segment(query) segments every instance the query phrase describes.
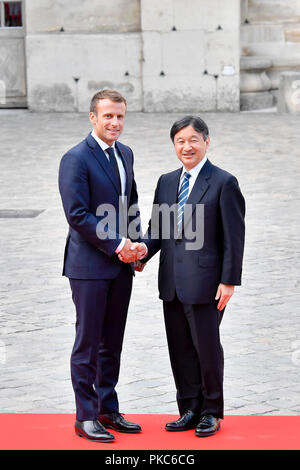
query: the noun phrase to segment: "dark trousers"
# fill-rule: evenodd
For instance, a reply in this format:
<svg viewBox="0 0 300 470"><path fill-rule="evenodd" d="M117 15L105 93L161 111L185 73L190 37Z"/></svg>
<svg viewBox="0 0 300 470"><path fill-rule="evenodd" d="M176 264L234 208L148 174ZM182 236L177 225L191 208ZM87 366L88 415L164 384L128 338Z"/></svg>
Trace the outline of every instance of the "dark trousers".
<svg viewBox="0 0 300 470"><path fill-rule="evenodd" d="M126 321L132 286L132 273L129 265L123 264L117 279L86 280L70 279L73 300L76 308L76 335L71 357L71 375L76 404L76 416L78 420L97 420L100 413L108 413L119 410L118 398L115 389L118 380L120 367L120 359Z"/></svg>
<svg viewBox="0 0 300 470"><path fill-rule="evenodd" d="M176 296L172 302L163 302L165 323L170 359L177 392L177 400L179 411L181 415L188 409L200 414L210 414L223 419L223 375L224 365L223 350L220 342L219 327L224 311L217 311L217 302L209 304L185 305L180 302Z"/></svg>

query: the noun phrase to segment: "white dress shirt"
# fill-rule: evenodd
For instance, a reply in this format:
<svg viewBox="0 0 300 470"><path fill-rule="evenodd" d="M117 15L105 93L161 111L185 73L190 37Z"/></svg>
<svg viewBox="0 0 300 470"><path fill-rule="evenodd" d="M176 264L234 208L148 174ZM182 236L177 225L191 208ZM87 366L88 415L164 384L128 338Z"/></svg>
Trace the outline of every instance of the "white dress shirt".
<svg viewBox="0 0 300 470"><path fill-rule="evenodd" d="M199 173L207 160L207 159L206 155L196 166L189 170L187 170L183 165L181 177L180 176L179 190L183 181L185 172L187 172L191 175L189 179L189 187L188 196L189 196L192 190Z"/></svg>
<svg viewBox="0 0 300 470"><path fill-rule="evenodd" d="M115 146L115 142L110 146L99 138L93 130L91 134L92 136L96 141L104 152L104 153L109 161L109 154L106 152L107 148L112 147L114 150L114 152L116 159L119 171L121 184L121 192L122 202L124 202L125 198L126 176L126 174L121 157L118 154L118 152ZM115 251L117 253L119 253L122 249L125 244L127 238L123 237L122 240Z"/></svg>
<svg viewBox="0 0 300 470"><path fill-rule="evenodd" d="M97 142L104 152L108 160L109 160L109 155L106 151L109 147L113 147L119 171L121 184L121 191L122 201L124 202L125 191L126 183L126 174L121 157L118 154L118 152L115 145L115 142L110 146L99 138L96 134L95 134L94 129L91 134L92 136Z"/></svg>

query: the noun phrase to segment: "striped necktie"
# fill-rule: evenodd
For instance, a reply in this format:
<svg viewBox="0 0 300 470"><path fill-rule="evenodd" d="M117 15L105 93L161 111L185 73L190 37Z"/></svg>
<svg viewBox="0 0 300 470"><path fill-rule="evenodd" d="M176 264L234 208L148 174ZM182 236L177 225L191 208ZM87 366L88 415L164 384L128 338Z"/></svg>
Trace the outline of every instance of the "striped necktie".
<svg viewBox="0 0 300 470"><path fill-rule="evenodd" d="M179 191L178 196L178 202L177 223L177 228L178 232L180 231L182 224L183 215L184 211L184 207L188 198L189 188L189 179L191 175L190 173L186 172L185 172L182 184Z"/></svg>

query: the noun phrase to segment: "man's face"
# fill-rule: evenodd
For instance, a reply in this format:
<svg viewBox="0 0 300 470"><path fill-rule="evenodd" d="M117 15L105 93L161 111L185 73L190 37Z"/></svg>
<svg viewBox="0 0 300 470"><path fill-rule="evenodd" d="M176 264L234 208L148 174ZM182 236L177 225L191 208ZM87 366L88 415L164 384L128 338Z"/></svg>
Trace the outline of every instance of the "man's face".
<svg viewBox="0 0 300 470"><path fill-rule="evenodd" d="M176 133L174 137L174 144L176 153L179 159L183 164L186 170L189 170L196 166L204 157L210 141L209 137L204 141L202 134L198 132L191 126L187 126Z"/></svg>
<svg viewBox="0 0 300 470"><path fill-rule="evenodd" d="M118 139L123 129L126 110L125 103L121 102L114 102L108 99L102 99L98 101L96 109L97 110L96 114L91 112L89 116L94 128L96 135L102 140L110 146Z"/></svg>

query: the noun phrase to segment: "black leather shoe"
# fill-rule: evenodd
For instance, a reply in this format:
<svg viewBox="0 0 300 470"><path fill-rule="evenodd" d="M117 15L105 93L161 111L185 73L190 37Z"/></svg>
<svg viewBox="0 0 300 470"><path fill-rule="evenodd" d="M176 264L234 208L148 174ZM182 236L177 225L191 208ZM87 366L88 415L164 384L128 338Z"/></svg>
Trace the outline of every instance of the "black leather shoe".
<svg viewBox="0 0 300 470"><path fill-rule="evenodd" d="M77 421L76 419L75 424L75 433L79 436L91 441L100 442L110 442L115 440L114 436L107 431L97 420Z"/></svg>
<svg viewBox="0 0 300 470"><path fill-rule="evenodd" d="M194 413L192 410L187 410L187 411L183 413L179 419L173 422L170 422L166 424L165 429L169 431L183 431L191 429L196 427L199 421L199 414Z"/></svg>
<svg viewBox="0 0 300 470"><path fill-rule="evenodd" d="M141 427L138 424L130 422L126 420L125 419L121 413L117 412L113 412L113 413L99 415L98 419L102 425L106 428L109 428L120 432L129 433L137 433L141 431Z"/></svg>
<svg viewBox="0 0 300 470"><path fill-rule="evenodd" d="M201 418L199 423L196 428L195 432L196 436L203 437L214 435L220 428L220 419L215 417L212 415L203 415Z"/></svg>

